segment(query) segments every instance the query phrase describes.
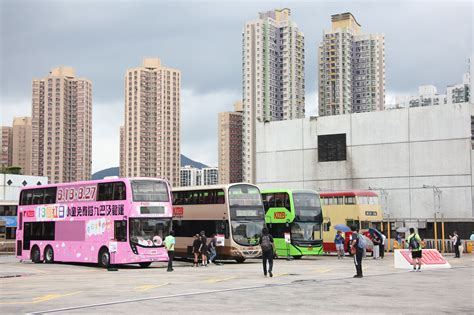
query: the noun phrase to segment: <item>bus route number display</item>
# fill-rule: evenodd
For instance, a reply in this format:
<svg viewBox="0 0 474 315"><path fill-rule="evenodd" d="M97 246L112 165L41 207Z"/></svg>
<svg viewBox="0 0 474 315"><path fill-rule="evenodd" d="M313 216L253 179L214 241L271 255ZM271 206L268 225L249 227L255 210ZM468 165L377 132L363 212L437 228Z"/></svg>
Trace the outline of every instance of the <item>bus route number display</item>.
<svg viewBox="0 0 474 315"><path fill-rule="evenodd" d="M286 217L286 213L283 211L279 211L281 212L274 212L274 219L285 219Z"/></svg>
<svg viewBox="0 0 474 315"><path fill-rule="evenodd" d="M96 186L81 186L77 187L66 187L57 189L56 202L82 201L90 201L95 200L96 190Z"/></svg>

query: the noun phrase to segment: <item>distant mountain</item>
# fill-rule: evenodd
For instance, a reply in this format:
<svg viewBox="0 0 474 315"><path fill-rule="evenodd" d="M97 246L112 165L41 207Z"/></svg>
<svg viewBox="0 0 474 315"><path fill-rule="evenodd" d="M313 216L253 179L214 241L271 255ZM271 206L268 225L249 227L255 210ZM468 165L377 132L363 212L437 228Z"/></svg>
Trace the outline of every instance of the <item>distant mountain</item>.
<svg viewBox="0 0 474 315"><path fill-rule="evenodd" d="M119 176L119 167L112 167L97 172L93 174L92 175L92 180L95 180L102 179L107 176ZM181 154L181 166L190 165L196 168L202 169L201 168L207 167L207 165L201 163L193 160Z"/></svg>

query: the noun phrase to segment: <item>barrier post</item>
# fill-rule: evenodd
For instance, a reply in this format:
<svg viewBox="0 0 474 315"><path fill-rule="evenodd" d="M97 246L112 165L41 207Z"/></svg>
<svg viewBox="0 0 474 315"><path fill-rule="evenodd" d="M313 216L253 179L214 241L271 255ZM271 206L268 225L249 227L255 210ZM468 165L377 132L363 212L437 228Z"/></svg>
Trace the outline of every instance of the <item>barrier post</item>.
<svg viewBox="0 0 474 315"><path fill-rule="evenodd" d="M442 234L442 253L445 253L445 242L444 225L444 214L441 214L441 226L442 232L441 230Z"/></svg>
<svg viewBox="0 0 474 315"><path fill-rule="evenodd" d="M437 232L437 224L436 211L434 214L434 239L435 245L434 247L437 251L438 247Z"/></svg>

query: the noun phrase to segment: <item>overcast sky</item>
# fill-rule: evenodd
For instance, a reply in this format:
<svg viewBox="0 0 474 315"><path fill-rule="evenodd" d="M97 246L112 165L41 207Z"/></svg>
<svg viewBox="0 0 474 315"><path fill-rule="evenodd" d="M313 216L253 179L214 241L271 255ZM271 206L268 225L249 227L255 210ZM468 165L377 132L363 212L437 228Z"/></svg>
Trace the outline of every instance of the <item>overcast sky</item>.
<svg viewBox="0 0 474 315"><path fill-rule="evenodd" d="M124 75L127 68L140 66L144 57L159 57L164 65L181 70L182 76L182 125L181 152L191 158L209 165L217 165L217 112L232 110L232 103L241 98L241 32L245 21L255 19L259 12L286 7L292 9L292 18L305 35L306 112L310 115L317 114L317 47L322 37L322 30L331 28L330 15L350 11L362 26L363 32L385 34L386 80L387 102L392 104L395 95L415 94L419 85L433 84L444 94L446 85L460 83L473 50L473 3L468 1L240 1L41 1L0 1L1 15L1 86L0 91L1 125L11 125L14 116L31 115L31 79L46 76L51 68L62 65L75 67L77 76L89 78L93 83L93 171L119 165L119 126L123 123L124 101Z"/></svg>

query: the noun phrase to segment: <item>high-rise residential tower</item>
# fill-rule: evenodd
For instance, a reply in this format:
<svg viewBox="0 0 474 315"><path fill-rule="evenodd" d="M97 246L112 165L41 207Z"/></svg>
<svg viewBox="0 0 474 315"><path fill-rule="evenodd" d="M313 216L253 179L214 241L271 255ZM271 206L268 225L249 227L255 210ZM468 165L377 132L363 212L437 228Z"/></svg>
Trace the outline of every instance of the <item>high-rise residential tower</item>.
<svg viewBox="0 0 474 315"><path fill-rule="evenodd" d="M168 179L172 185L179 186L180 152L180 95L181 75L179 70L163 66L160 59L145 58L142 67L128 69L125 75L125 104L124 141L121 154L123 161L119 164L123 165L124 171L121 171L122 176L131 177L159 177Z"/></svg>
<svg viewBox="0 0 474 315"><path fill-rule="evenodd" d="M234 112L224 112L218 114L218 158L219 183L224 184L234 183L242 181L242 116L242 102L239 101L234 104Z"/></svg>
<svg viewBox="0 0 474 315"><path fill-rule="evenodd" d="M351 13L332 14L332 29L324 31L322 41L319 46L318 60L319 68L319 116L342 114L357 112L365 112L384 109L385 97L385 70L384 35L372 34L363 34L360 25Z"/></svg>
<svg viewBox="0 0 474 315"><path fill-rule="evenodd" d="M1 131L1 142L0 163L0 168L7 167L12 165L12 128L9 126L2 126L0 127Z"/></svg>
<svg viewBox="0 0 474 315"><path fill-rule="evenodd" d="M92 140L92 81L82 78L76 78L74 69L69 67L59 67L53 69L45 78L33 80L32 107L32 175L39 176L48 176L49 183L69 182L90 179L91 174Z"/></svg>
<svg viewBox="0 0 474 315"><path fill-rule="evenodd" d="M13 121L12 130L13 135L12 138L12 166L17 166L21 167L21 171L23 175L31 175L32 134L32 122L31 117L15 117Z"/></svg>
<svg viewBox="0 0 474 315"><path fill-rule="evenodd" d="M305 107L304 54L304 35L299 30L295 22L290 19L291 9L281 9L260 13L258 19L245 23L242 35L242 48L243 120L243 153L242 157L243 169L243 181L250 182L255 182L256 152L256 140L255 125L257 121L265 121L294 119L304 117Z"/></svg>

